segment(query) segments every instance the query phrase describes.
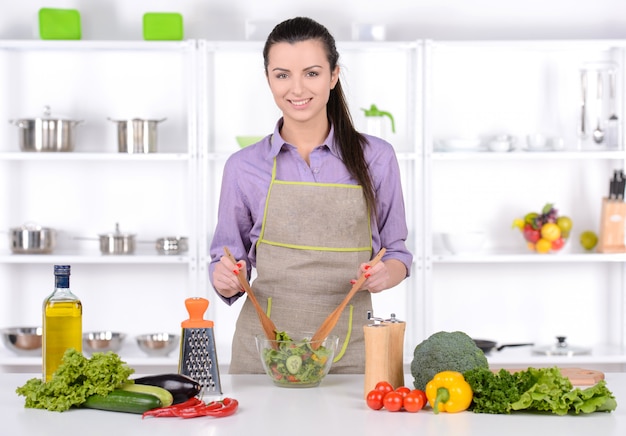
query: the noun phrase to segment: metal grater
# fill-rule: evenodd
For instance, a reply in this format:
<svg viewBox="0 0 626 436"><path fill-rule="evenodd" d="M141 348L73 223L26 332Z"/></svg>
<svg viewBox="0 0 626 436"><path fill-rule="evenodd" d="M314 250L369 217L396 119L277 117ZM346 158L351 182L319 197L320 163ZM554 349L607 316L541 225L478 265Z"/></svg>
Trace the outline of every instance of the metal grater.
<svg viewBox="0 0 626 436"><path fill-rule="evenodd" d="M185 305L189 314L190 318L181 323L182 330L179 363L179 373L190 377L201 385L204 394L222 395L214 334L213 330L214 322L202 318L209 305L209 300L199 297L185 299Z"/></svg>

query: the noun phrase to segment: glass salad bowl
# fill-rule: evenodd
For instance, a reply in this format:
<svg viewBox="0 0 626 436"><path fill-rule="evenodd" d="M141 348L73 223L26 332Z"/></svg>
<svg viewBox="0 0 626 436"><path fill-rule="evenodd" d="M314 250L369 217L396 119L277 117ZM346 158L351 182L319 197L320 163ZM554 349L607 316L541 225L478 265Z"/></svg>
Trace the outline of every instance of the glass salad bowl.
<svg viewBox="0 0 626 436"><path fill-rule="evenodd" d="M257 347L264 370L276 386L296 388L305 388L318 386L330 370L338 346L339 338L335 335L330 335L315 349L310 339L314 333L309 333L289 335L283 332L279 332L276 340L269 340L263 333L255 336Z"/></svg>

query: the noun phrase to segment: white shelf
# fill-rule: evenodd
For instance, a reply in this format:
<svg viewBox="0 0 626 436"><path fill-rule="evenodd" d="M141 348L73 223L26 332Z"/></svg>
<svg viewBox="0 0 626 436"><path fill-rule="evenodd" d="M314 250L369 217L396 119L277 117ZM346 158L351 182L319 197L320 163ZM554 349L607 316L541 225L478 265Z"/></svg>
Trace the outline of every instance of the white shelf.
<svg viewBox="0 0 626 436"><path fill-rule="evenodd" d="M74 254L62 255L64 254L43 254L37 255L9 254L7 255L0 255L0 263L13 264L49 264L53 263L58 264L62 263L73 264L188 264L193 261L192 257L179 255L140 255L134 254L130 255Z"/></svg>
<svg viewBox="0 0 626 436"><path fill-rule="evenodd" d="M77 41L55 40L0 40L0 49L9 50L62 50L66 51L77 50L87 50L91 51L95 50L134 51L178 51L188 49L194 49L196 45L196 40L178 41L115 41L81 40Z"/></svg>
<svg viewBox="0 0 626 436"><path fill-rule="evenodd" d="M491 367L509 367L513 365L528 366L570 366L574 365L581 366L598 365L603 364L622 365L626 364L626 354L619 346L601 345L597 345L591 348L591 353L586 355L560 356L549 356L533 354L531 346L510 347L504 348L500 351L492 351L486 355Z"/></svg>
<svg viewBox="0 0 626 436"><path fill-rule="evenodd" d="M436 263L582 263L596 263L619 262L626 262L626 253L614 253L610 254L598 253L569 253L545 254L539 254L528 251L528 253L480 253L455 255L451 254L433 254L432 261Z"/></svg>
<svg viewBox="0 0 626 436"><path fill-rule="evenodd" d="M76 152L0 152L0 160L23 161L93 161L97 162L106 161L122 162L155 161L181 161L185 162L190 160L192 156L186 153L149 153L145 154L137 153L98 153Z"/></svg>
<svg viewBox="0 0 626 436"><path fill-rule="evenodd" d="M448 160L589 160L593 159L598 160L622 160L626 159L626 152L622 151L589 151L529 152L524 151L502 152L479 151L473 152L446 152L434 151L431 156L433 160L439 160L443 161Z"/></svg>

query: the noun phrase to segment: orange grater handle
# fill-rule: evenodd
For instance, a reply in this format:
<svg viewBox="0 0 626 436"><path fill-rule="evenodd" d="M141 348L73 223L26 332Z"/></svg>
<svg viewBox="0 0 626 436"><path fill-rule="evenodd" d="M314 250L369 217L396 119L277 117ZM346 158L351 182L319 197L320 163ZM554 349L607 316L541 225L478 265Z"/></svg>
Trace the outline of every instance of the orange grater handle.
<svg viewBox="0 0 626 436"><path fill-rule="evenodd" d="M181 323L182 328L212 328L214 325L213 321L203 319L203 317L209 305L209 301L207 299L199 297L193 297L185 299L185 305L190 317L190 318Z"/></svg>

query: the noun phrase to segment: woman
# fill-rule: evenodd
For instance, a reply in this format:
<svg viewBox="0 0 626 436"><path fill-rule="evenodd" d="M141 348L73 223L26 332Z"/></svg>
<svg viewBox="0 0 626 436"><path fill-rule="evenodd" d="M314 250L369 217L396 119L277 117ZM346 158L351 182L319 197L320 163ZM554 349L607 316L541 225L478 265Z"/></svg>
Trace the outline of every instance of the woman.
<svg viewBox="0 0 626 436"><path fill-rule="evenodd" d="M249 274L254 266L258 275L251 285L262 307L270 307L269 314L279 330L289 332L315 331L343 299L358 275L365 272L367 280L344 312L333 332L340 337L339 353L330 371L336 373L362 373L364 369L364 351L363 326L371 306L371 294L396 286L409 274L412 257L405 245L407 230L398 163L391 145L378 138L359 134L353 126L339 79L338 55L333 38L325 27L308 18L297 17L278 24L268 36L263 52L266 77L275 102L283 114L271 136L232 155L225 165L218 214L218 222L211 246L210 278L216 291L230 305L243 294L236 274ZM230 373L262 373L263 370L253 336L263 332L251 302L245 301L236 325ZM367 263L383 246L387 250L382 262L370 267ZM225 245L238 260L236 266L223 255Z"/></svg>

